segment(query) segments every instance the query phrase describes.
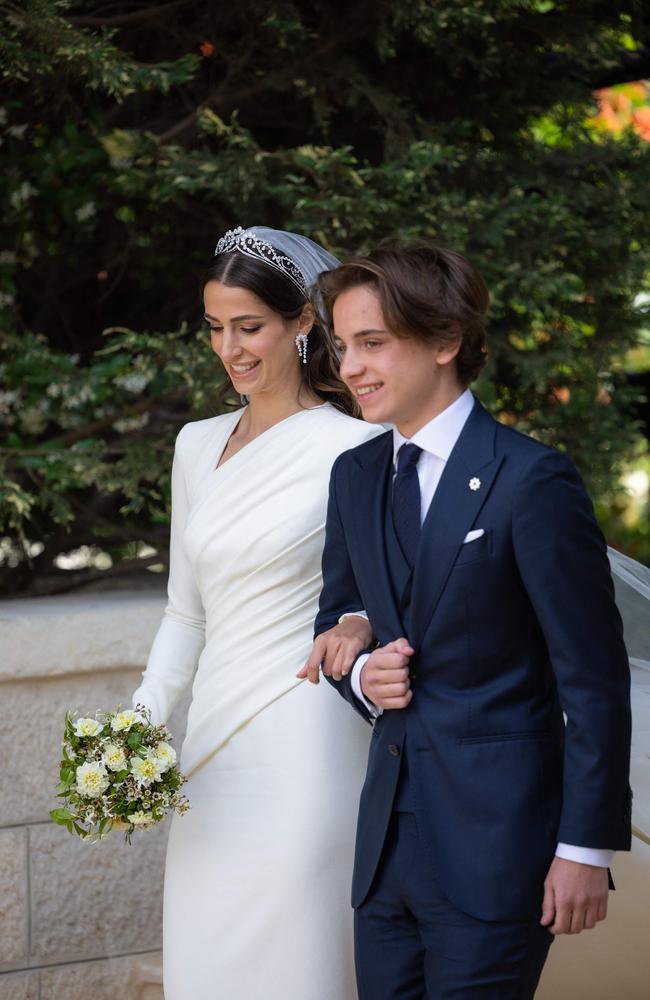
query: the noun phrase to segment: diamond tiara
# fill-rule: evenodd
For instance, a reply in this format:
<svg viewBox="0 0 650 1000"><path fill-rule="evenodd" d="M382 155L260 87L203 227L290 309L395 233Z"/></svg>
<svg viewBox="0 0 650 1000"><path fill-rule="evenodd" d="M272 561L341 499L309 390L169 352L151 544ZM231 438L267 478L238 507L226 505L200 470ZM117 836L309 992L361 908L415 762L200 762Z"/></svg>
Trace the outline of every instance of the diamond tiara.
<svg viewBox="0 0 650 1000"><path fill-rule="evenodd" d="M308 299L307 282L302 271L290 257L277 251L271 244L238 225L235 229L227 231L217 244L215 251L215 256L236 250L252 258L261 260L283 273L291 280L306 298Z"/></svg>

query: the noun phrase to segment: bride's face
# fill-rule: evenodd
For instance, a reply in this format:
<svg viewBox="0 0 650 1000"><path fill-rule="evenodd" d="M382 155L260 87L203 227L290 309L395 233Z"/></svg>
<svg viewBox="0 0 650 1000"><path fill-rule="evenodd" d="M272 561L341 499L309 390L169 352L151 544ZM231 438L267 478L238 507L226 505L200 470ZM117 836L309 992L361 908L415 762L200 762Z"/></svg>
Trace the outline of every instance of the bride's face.
<svg viewBox="0 0 650 1000"><path fill-rule="evenodd" d="M237 392L250 396L254 394L284 392L298 385L300 380L299 358L294 339L298 331L306 328L300 324L303 317L288 321L268 307L260 298L243 288L228 286L214 280L207 283L204 290L205 318L210 327L212 348L222 362Z"/></svg>

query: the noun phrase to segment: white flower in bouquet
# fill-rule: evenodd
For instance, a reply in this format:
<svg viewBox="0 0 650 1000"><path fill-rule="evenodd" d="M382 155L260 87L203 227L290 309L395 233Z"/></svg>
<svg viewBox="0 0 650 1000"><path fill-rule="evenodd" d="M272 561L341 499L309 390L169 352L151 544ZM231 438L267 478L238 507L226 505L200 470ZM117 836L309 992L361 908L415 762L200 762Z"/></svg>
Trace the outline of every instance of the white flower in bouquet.
<svg viewBox="0 0 650 1000"><path fill-rule="evenodd" d="M165 741L160 741L154 749L154 754L160 762L161 773L164 773L176 763L177 757L176 751L170 744Z"/></svg>
<svg viewBox="0 0 650 1000"><path fill-rule="evenodd" d="M103 728L102 724L93 718L86 717L76 720L74 727L75 733L78 737L83 738L93 737L100 733Z"/></svg>
<svg viewBox="0 0 650 1000"><path fill-rule="evenodd" d="M116 743L109 743L105 748L102 757L103 762L110 771L115 772L123 771L128 769L128 761L124 749Z"/></svg>
<svg viewBox="0 0 650 1000"><path fill-rule="evenodd" d="M129 730L133 725L146 723L145 718L138 712L131 710L126 710L115 713L111 721L111 729L115 733Z"/></svg>
<svg viewBox="0 0 650 1000"><path fill-rule="evenodd" d="M87 798L96 798L101 796L108 787L110 782L104 765L100 762L88 762L76 768L76 784L77 790L82 797Z"/></svg>
<svg viewBox="0 0 650 1000"><path fill-rule="evenodd" d="M132 773L140 785L146 788L154 782L159 781L162 775L162 770L161 763L155 753L150 751L145 757L140 757L136 756L132 759L131 766Z"/></svg>
<svg viewBox="0 0 650 1000"><path fill-rule="evenodd" d="M126 816L128 820L133 826L145 828L154 824L155 820L150 813L147 813L143 811L137 811Z"/></svg>

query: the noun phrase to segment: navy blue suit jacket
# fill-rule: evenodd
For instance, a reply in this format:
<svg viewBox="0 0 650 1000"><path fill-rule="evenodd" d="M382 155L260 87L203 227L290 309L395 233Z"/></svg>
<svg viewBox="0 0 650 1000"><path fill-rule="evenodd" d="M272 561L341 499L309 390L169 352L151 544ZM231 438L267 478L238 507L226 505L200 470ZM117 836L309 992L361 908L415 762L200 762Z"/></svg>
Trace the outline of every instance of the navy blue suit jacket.
<svg viewBox="0 0 650 1000"><path fill-rule="evenodd" d="M380 646L405 634L416 652L411 660L413 698L407 709L385 711L373 726L367 776L361 797L352 895L354 907L364 902L377 867L396 791L401 749L408 740L409 776L430 858L444 893L462 910L484 920L539 919L544 880L558 841L590 848L629 849L631 813L628 781L630 734L629 670L604 542L580 477L566 456L498 423L476 402L447 464L426 517L412 578L403 560L390 559L403 570L389 572L384 521L392 480L392 436L389 432L339 456L332 471L323 566L324 583L315 634L333 627L342 613L365 608ZM367 719L368 712L353 694L349 675L334 686ZM483 527L480 539L463 545L467 532ZM407 629L403 616L404 594L410 594Z"/></svg>

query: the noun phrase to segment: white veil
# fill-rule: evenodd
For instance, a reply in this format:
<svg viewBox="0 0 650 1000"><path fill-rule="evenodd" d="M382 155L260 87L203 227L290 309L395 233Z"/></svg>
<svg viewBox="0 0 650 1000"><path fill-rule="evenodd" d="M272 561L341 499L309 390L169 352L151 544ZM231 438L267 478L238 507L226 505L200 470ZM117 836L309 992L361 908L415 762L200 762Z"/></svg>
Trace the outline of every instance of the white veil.
<svg viewBox="0 0 650 1000"><path fill-rule="evenodd" d="M650 845L650 569L610 547L608 553L616 594L616 602L623 620L625 640L631 668L632 733L631 782L634 794L633 807L633 834L639 839Z"/></svg>
<svg viewBox="0 0 650 1000"><path fill-rule="evenodd" d="M607 549L616 592L616 602L623 619L626 645L631 666L650 671L650 569L638 562L611 548Z"/></svg>
<svg viewBox="0 0 650 1000"><path fill-rule="evenodd" d="M311 291L320 273L337 267L340 263L338 259L318 244L304 236L289 232L262 226L254 226L244 231L250 233L268 242L276 249L290 258L300 269L304 277L307 290Z"/></svg>

